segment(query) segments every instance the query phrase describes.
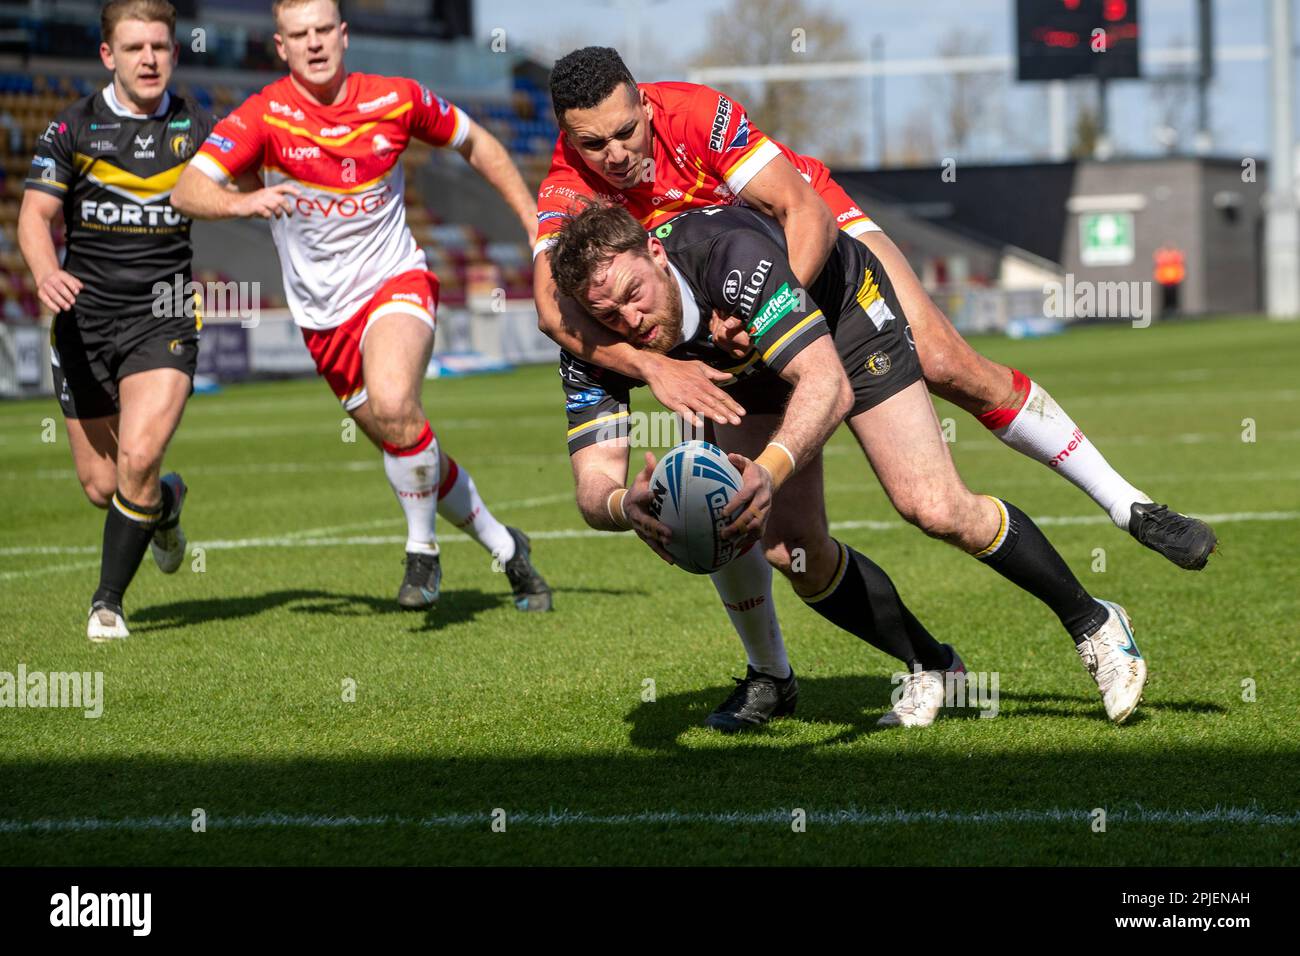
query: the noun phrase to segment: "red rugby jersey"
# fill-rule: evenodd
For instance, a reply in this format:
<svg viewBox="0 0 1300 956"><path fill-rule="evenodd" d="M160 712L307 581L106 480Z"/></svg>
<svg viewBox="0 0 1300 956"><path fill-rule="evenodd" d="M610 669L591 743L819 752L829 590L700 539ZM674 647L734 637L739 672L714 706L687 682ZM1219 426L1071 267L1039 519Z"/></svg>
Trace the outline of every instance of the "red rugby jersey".
<svg viewBox="0 0 1300 956"><path fill-rule="evenodd" d="M653 173L629 188L618 190L587 166L562 132L557 141L550 170L540 188L538 198L539 231L534 256L547 247L580 196L621 203L648 229L689 209L726 204L743 205L739 194L766 164L781 154L817 189L830 182L829 171L818 159L798 154L765 134L753 124L740 104L721 92L699 84L676 82L639 84L653 106L652 127ZM839 227L854 234L871 220L854 205L847 210L836 209Z"/></svg>
<svg viewBox="0 0 1300 956"><path fill-rule="evenodd" d="M342 323L367 302L384 282L403 271L428 268L425 257L406 225L403 198L405 182L400 156L413 136L437 146L459 147L468 133L469 120L461 110L410 79L349 72L345 100L327 107L302 96L287 76L263 88L219 123L191 162L220 184L248 170L260 171L265 185L292 182L302 195L294 201L292 215L271 220L272 234L279 254L288 304L297 324L308 329L330 329Z"/></svg>

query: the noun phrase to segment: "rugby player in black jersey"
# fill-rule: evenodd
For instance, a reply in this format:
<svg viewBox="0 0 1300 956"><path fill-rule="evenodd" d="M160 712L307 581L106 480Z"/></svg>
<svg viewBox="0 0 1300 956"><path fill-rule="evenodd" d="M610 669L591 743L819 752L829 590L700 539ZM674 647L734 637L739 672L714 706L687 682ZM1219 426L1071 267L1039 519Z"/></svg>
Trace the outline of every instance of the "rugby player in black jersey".
<svg viewBox="0 0 1300 956"><path fill-rule="evenodd" d="M154 558L163 573L175 573L185 557L185 537L178 524L187 488L177 473L160 477L163 454L181 418L196 368L201 321L195 301L175 302L172 289L191 280L190 221L171 209L169 193L196 147L208 136L215 122L209 112L167 91L177 54L174 8L164 0L114 0L102 8L100 58L112 75L109 85L60 112L39 139L19 215L19 246L37 284L40 301L55 314L51 331L53 376L78 477L91 504L106 510L99 584L92 597L86 636L95 643L126 638L123 597L151 541ZM66 234L66 256L60 264L50 230L61 214Z"/></svg>
<svg viewBox="0 0 1300 956"><path fill-rule="evenodd" d="M1108 717L1118 722L1128 718L1139 702L1147 673L1123 607L1091 597L1031 519L1005 500L971 493L957 474L923 382L905 316L880 264L866 247L841 233L818 278L804 291L790 268L782 231L776 221L743 207L715 207L684 213L647 235L630 213L618 206L591 205L566 223L548 254L558 287L633 346L696 360L735 374L729 392L749 412L740 425L713 425L714 437L743 475L743 487L724 512L735 519L725 533L759 538L769 563L788 577L798 596L830 621L906 661L920 663L886 724L927 724L942 704L945 669L960 668L960 660L907 614L882 636L877 596L886 592L881 569L828 536L821 476L821 447L845 419L899 513L930 535L951 542L1044 602L1061 620L1101 693ZM630 388L641 383L564 354L561 370L568 398L570 446L579 507L589 524L610 530L632 528L662 556L666 528L647 511L652 455L630 489L624 490L627 467L627 408ZM734 703L737 710L780 705L780 675L753 673L746 680L770 686ZM726 332L725 315L741 319L742 332ZM802 568L793 560L798 548L807 560ZM910 649L896 643L903 635L914 643Z"/></svg>

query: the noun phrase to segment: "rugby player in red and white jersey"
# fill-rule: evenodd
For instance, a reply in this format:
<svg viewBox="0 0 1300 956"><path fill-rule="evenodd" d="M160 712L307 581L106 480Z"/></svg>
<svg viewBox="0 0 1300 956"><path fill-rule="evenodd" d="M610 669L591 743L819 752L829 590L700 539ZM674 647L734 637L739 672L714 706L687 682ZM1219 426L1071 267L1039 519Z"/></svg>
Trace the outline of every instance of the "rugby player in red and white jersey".
<svg viewBox="0 0 1300 956"><path fill-rule="evenodd" d="M406 572L397 599L402 608L434 607L439 597L441 570L435 524L439 513L490 551L508 576L518 610L550 610L552 592L531 564L528 537L492 517L468 473L441 449L421 403L421 384L433 348L439 284L405 223L402 153L412 138L457 150L515 211L531 239L535 236L534 201L502 145L459 109L410 79L347 72L343 63L349 35L335 0L274 0L275 45L290 74L261 90L219 123L181 177L172 195L174 207L195 219L259 216L270 219L290 309L322 376L350 414L383 453L385 471L407 519ZM230 191L226 184L250 172L261 173L265 188L245 193Z"/></svg>
<svg viewBox="0 0 1300 956"><path fill-rule="evenodd" d="M764 135L737 101L706 86L674 82L637 85L615 50L588 46L558 60L551 75L551 96L561 130L548 175L539 191L539 239L535 247L535 291L541 328L569 352L648 383L661 403L692 418L696 412L735 424L740 407L714 384L726 378L715 370L632 348L557 294L545 256L539 256L581 196L622 204L649 230L688 209L724 204L746 204L781 221L795 272L805 287L817 277L833 247L837 228L864 242L886 270L908 318L929 390L970 412L1008 446L1048 466L1088 494L1121 528L1180 567L1201 570L1217 541L1209 525L1156 504L1119 474L1045 390L1021 372L991 361L971 348L927 295L902 253L831 177L825 165ZM741 331L734 319L725 325L732 334Z"/></svg>

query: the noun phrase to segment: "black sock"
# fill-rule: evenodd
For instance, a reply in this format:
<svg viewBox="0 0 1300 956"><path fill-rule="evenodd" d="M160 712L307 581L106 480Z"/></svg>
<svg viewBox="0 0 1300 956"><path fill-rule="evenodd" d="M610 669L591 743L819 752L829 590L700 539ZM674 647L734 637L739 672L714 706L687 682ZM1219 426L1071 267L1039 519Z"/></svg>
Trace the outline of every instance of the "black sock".
<svg viewBox="0 0 1300 956"><path fill-rule="evenodd" d="M803 599L809 607L835 625L901 661L911 670L942 670L952 663L951 650L935 640L904 604L887 574L869 559L837 541L840 549L839 565L827 587L820 593Z"/></svg>
<svg viewBox="0 0 1300 956"><path fill-rule="evenodd" d="M163 503L149 507L140 506L125 499L120 493L115 494L108 508L104 526L100 582L91 602L104 601L121 608L124 593L134 576L149 544L163 509Z"/></svg>
<svg viewBox="0 0 1300 956"><path fill-rule="evenodd" d="M161 496L159 518L160 522L170 513L173 506L175 496L170 485L160 481L159 485ZM174 526L178 522L172 522Z"/></svg>
<svg viewBox="0 0 1300 956"><path fill-rule="evenodd" d="M989 547L974 556L1003 576L1042 601L1055 613L1077 644L1106 620L1107 610L1090 596L1037 526L1021 511L1010 503L994 498L1004 512L999 533Z"/></svg>

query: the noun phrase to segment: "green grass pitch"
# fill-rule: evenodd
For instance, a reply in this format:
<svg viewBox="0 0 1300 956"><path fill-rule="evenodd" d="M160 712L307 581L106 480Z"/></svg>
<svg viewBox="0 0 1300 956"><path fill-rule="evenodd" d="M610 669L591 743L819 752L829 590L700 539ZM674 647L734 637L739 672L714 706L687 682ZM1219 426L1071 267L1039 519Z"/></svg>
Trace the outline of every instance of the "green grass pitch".
<svg viewBox="0 0 1300 956"><path fill-rule="evenodd" d="M842 432L827 449L828 510L836 534L883 565L930 630L959 649L971 670L999 674L1000 714L990 721L967 709L922 730L876 731L874 721L890 704L892 661L810 613L778 579L775 593L802 692L798 714L753 734L725 738L700 726L745 662L709 582L664 565L632 537L589 533L573 508L560 388L553 367L426 384L425 401L443 446L468 468L497 516L533 534L536 562L557 590L554 614L518 614L488 556L466 538L445 537L443 604L428 616L396 610L404 527L376 454L363 440L344 443L341 411L321 381L245 385L193 399L167 459L192 488L183 523L202 560L167 579L146 559L126 602L132 637L120 646L90 646L83 634L103 518L82 499L53 400L1 405L0 671L100 671L105 676L102 717L64 709L0 709L0 861L13 864L1094 864L1109 865L1300 863L1300 663L1296 563L1300 524L1300 393L1295 382L1300 326L1241 319L1149 328L1091 327L1043 341L977 340L976 347L1040 380L1129 479L1177 509L1215 516L1222 549L1200 575L1178 570L1113 527L1081 492L1002 446L970 417L940 403L940 416L955 422L954 456L971 488L1008 497L1036 518L1092 592L1125 604L1152 672L1143 703L1129 725L1112 726L1069 641L1047 610L973 560L900 524L856 448Z"/></svg>

